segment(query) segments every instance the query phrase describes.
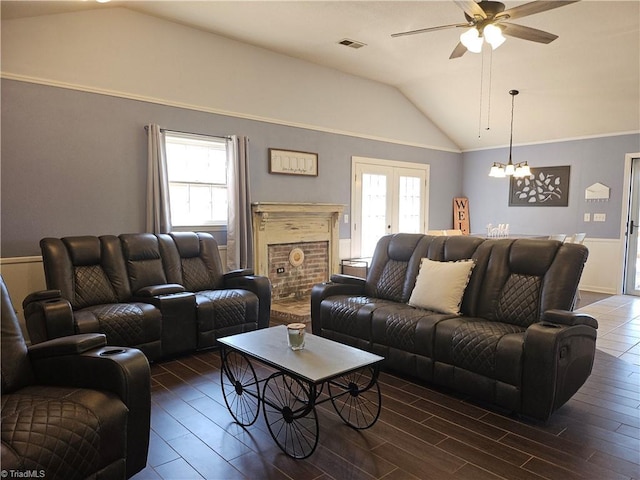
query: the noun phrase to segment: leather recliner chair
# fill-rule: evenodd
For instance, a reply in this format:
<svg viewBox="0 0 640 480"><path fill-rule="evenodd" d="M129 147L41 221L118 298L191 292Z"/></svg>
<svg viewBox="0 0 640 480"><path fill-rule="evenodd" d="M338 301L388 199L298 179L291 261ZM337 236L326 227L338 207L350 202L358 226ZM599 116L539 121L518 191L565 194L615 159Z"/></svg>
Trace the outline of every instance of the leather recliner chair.
<svg viewBox="0 0 640 480"><path fill-rule="evenodd" d="M3 469L10 476L30 475L50 479L128 479L146 466L150 427L150 373L148 361L141 351L133 348L107 347L105 335L96 333L65 336L27 347L4 281L0 275L1 297L1 442L0 459ZM71 315L71 308L54 290L26 297L25 310L38 310L44 301L58 303L57 316Z"/></svg>
<svg viewBox="0 0 640 480"><path fill-rule="evenodd" d="M204 348L216 345L216 339L225 336L268 327L269 323L271 300L271 285L267 277L257 276L249 269L240 269L224 273L217 242L210 233L174 232L169 234L159 234L158 239L169 281L183 285L189 291L195 294L198 348Z"/></svg>

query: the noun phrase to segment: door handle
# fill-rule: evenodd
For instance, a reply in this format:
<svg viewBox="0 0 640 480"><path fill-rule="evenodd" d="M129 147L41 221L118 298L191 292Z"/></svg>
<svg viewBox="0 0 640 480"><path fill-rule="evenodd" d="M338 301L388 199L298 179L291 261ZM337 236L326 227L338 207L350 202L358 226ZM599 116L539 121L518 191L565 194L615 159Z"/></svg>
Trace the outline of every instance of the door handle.
<svg viewBox="0 0 640 480"><path fill-rule="evenodd" d="M629 233L631 236L634 232L634 227L636 227L639 225L635 225L633 219L631 222L630 220Z"/></svg>

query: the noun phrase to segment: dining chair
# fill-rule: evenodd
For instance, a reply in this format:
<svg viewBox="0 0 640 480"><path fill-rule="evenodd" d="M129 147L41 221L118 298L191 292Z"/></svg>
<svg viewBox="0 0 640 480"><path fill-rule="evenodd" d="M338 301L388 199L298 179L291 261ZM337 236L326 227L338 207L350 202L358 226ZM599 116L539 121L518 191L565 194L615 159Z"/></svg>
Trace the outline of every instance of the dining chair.
<svg viewBox="0 0 640 480"><path fill-rule="evenodd" d="M573 239L573 243L579 244L583 244L586 237L586 233L579 233L575 234Z"/></svg>
<svg viewBox="0 0 640 480"><path fill-rule="evenodd" d="M586 236L586 233L577 233L566 237L564 243L570 243L583 244L584 240Z"/></svg>
<svg viewBox="0 0 640 480"><path fill-rule="evenodd" d="M564 242L566 239L566 234L552 234L554 235L550 235L548 239L551 240L556 240L562 242Z"/></svg>

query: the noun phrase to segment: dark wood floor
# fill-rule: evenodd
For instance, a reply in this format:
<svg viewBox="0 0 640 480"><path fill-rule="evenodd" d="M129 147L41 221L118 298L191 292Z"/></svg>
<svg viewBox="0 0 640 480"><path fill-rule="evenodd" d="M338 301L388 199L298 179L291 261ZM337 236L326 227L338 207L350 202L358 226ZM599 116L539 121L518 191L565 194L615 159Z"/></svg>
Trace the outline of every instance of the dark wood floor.
<svg viewBox="0 0 640 480"><path fill-rule="evenodd" d="M639 367L602 352L597 352L593 373L582 389L545 424L515 417L488 406L480 405L453 393L386 374L381 374L382 412L377 423L369 430L357 431L345 426L328 403L319 406L320 438L317 450L306 460L294 460L285 456L272 441L261 413L257 423L245 430L234 423L225 406L220 386L219 353L210 351L152 365L152 428L148 467L134 479L323 479L531 479L640 479L640 410Z"/></svg>

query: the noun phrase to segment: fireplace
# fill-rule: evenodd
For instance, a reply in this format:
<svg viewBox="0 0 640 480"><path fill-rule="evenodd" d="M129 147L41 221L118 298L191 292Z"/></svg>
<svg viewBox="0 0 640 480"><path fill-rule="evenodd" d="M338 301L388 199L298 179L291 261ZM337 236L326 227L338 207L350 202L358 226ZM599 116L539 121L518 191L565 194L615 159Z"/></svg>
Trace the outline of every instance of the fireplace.
<svg viewBox="0 0 640 480"><path fill-rule="evenodd" d="M287 311L286 318L280 318L283 322L294 321L308 321L310 306L310 292L313 285L329 280L331 274L339 272L339 222L344 206L337 204L260 202L252 205L254 240L254 270L257 275L268 276L272 285L272 318L282 317L282 309Z"/></svg>

